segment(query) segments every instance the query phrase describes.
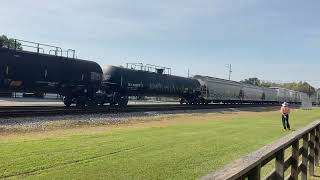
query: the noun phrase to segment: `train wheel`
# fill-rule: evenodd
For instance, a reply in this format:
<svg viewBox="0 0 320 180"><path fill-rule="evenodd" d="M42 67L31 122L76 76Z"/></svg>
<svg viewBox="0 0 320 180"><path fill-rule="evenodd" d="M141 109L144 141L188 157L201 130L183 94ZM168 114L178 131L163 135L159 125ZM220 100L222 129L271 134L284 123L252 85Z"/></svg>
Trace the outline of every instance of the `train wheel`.
<svg viewBox="0 0 320 180"><path fill-rule="evenodd" d="M179 102L181 105L185 103L185 101L182 97Z"/></svg>
<svg viewBox="0 0 320 180"><path fill-rule="evenodd" d="M79 103L76 103L77 108L78 107L82 107L81 108L85 107L85 104L83 103L77 102Z"/></svg>
<svg viewBox="0 0 320 180"><path fill-rule="evenodd" d="M77 102L76 105L77 107L81 107L81 108L85 107L85 103L81 102Z"/></svg>
<svg viewBox="0 0 320 180"><path fill-rule="evenodd" d="M86 98L84 97L79 97L76 102L76 106L79 107L85 107L86 105Z"/></svg>
<svg viewBox="0 0 320 180"><path fill-rule="evenodd" d="M66 107L70 107L72 103L72 101L68 98L64 98L63 101Z"/></svg>
<svg viewBox="0 0 320 180"><path fill-rule="evenodd" d="M118 104L119 104L119 106L123 107L127 106L128 102L128 98L126 97L121 97Z"/></svg>
<svg viewBox="0 0 320 180"><path fill-rule="evenodd" d="M71 102L64 102L64 103L66 107L70 107L71 106Z"/></svg>
<svg viewBox="0 0 320 180"><path fill-rule="evenodd" d="M86 104L88 104L88 106L93 107L95 107L99 105L94 101L90 101Z"/></svg>

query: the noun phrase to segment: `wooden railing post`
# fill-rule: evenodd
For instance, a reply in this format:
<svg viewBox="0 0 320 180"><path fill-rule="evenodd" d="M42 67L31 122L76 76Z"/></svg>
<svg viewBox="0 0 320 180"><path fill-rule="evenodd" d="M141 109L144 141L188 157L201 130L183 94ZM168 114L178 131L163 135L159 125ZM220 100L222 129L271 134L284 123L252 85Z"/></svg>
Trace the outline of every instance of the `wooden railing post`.
<svg viewBox="0 0 320 180"><path fill-rule="evenodd" d="M320 138L319 140L320 136L320 126L318 126L314 129L316 129L315 146L315 166L319 166L319 142Z"/></svg>
<svg viewBox="0 0 320 180"><path fill-rule="evenodd" d="M291 179L295 180L299 180L298 179L299 170L298 172L299 161L299 140L295 140L292 144L292 158L293 160L291 166Z"/></svg>
<svg viewBox="0 0 320 180"><path fill-rule="evenodd" d="M307 176L308 174L307 170L308 164L308 147L309 135L307 132L303 137L303 143L302 160L301 176L301 180L307 180Z"/></svg>
<svg viewBox="0 0 320 180"><path fill-rule="evenodd" d="M275 160L277 161L275 161L275 165L276 179L282 180L283 178L284 180L284 149L282 149L277 152Z"/></svg>
<svg viewBox="0 0 320 180"><path fill-rule="evenodd" d="M310 176L314 176L314 165L315 149L315 129L312 129L310 132L310 148L309 163L309 174Z"/></svg>
<svg viewBox="0 0 320 180"><path fill-rule="evenodd" d="M261 178L261 165L259 165L257 166L251 170L248 174L248 180L260 180Z"/></svg>

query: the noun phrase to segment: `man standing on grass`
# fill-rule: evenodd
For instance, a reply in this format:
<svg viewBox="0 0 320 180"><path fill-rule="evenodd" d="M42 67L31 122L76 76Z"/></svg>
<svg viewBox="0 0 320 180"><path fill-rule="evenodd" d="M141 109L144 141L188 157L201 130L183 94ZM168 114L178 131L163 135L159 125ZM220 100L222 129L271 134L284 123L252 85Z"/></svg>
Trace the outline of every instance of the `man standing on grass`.
<svg viewBox="0 0 320 180"><path fill-rule="evenodd" d="M286 129L290 130L289 118L290 110L288 106L288 103L284 102L282 105L281 110L280 109L282 116L282 120L283 126L286 131Z"/></svg>

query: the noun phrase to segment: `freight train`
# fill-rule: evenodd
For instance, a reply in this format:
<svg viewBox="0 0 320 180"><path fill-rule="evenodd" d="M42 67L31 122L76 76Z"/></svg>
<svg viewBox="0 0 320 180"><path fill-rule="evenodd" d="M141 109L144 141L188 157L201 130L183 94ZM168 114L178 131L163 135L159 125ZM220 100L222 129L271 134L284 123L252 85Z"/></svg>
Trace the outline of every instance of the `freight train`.
<svg viewBox="0 0 320 180"><path fill-rule="evenodd" d="M55 93L64 97L63 101L66 106L74 104L78 106L91 106L108 104L112 105L127 106L129 96L148 96L179 97L181 104L234 103L255 103L259 104L266 103L280 103L285 101L290 103L301 104L301 93L281 88L264 88L227 80L204 76L197 75L191 78L177 76L171 75L171 69L152 65L146 65L134 63L127 64L127 67L105 66L102 67L95 62L75 58L75 51L71 50L63 51L61 48L32 42L27 42L33 44L27 46L34 48L35 52L27 51L20 48L12 47L0 48L0 92L16 92ZM47 54L40 51L45 47L54 48ZM16 40L20 44L27 41Z"/></svg>

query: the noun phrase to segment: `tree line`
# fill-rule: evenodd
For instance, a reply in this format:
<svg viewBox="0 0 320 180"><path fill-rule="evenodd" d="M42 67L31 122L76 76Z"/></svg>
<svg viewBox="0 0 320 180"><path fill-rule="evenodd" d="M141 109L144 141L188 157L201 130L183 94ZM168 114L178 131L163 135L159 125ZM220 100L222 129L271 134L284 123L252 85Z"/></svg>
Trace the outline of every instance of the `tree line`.
<svg viewBox="0 0 320 180"><path fill-rule="evenodd" d="M317 90L316 88L315 88L307 82L300 81L300 82L281 83L277 83L268 81L264 81L254 77L255 78L250 78L242 80L240 82L257 86L264 87L280 87L296 91L303 92L309 95L310 96L315 94Z"/></svg>

